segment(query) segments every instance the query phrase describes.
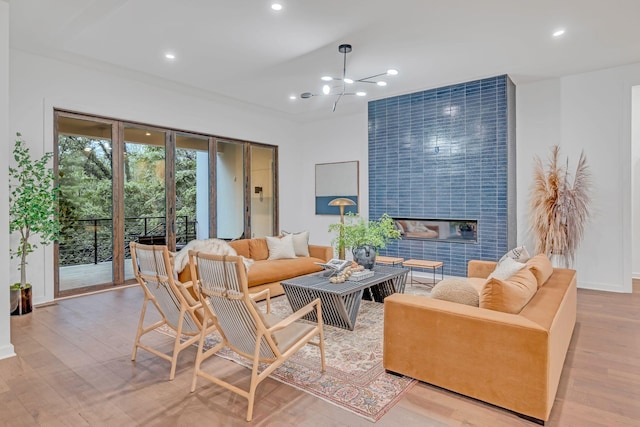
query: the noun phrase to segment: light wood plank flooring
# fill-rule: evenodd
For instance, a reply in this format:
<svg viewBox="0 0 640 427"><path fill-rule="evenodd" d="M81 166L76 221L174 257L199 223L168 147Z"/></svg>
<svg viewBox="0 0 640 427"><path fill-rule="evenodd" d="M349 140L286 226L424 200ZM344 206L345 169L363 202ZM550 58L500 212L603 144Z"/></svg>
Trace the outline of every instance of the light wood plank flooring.
<svg viewBox="0 0 640 427"><path fill-rule="evenodd" d="M170 364L141 350L135 363L129 360L143 293L137 286L62 301L36 310L30 315L12 318L12 341L19 356L0 361L0 425L12 426L188 426L197 424L211 426L372 426L371 422L291 387L269 379L259 386L252 424L245 423L246 400L219 387L199 381L196 393L189 393L195 349L187 349L181 356L175 381L167 381ZM640 293L620 294L578 290L578 319L549 426L640 426ZM387 414L375 425L381 426L535 426L509 412L420 382ZM245 387L248 370L223 359L212 358L206 366ZM171 340L160 334L152 334L150 338L168 351Z"/></svg>

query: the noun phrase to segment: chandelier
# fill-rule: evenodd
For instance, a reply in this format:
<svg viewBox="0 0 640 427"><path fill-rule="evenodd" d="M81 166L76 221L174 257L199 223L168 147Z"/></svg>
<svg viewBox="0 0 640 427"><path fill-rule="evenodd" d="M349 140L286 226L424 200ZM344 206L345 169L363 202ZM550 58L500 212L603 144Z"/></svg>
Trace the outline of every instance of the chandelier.
<svg viewBox="0 0 640 427"><path fill-rule="evenodd" d="M338 46L338 51L343 54L343 72L341 78L326 76L321 77L322 81L328 82L323 85L321 94L316 94L309 92L305 92L300 95L300 98L307 99L316 96L336 96L332 110L334 113L338 103L343 96L365 96L366 92L353 89L349 90L355 83L363 83L374 84L382 87L387 85L386 81L377 78L384 76L394 76L398 75L398 70L394 69L389 69L385 72L358 79L352 79L347 77L346 68L346 62L347 54L353 50L351 44L342 44ZM339 82L339 84L334 86L329 86L331 81Z"/></svg>

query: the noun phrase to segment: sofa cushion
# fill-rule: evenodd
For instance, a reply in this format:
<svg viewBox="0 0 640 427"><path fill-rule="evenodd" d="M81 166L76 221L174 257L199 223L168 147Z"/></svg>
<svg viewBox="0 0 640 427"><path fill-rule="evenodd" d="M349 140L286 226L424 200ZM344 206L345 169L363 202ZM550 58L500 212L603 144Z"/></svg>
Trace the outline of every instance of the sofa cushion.
<svg viewBox="0 0 640 427"><path fill-rule="evenodd" d="M306 257L310 256L309 251L309 231L304 231L296 233L290 233L283 230L282 233L284 235L289 235L289 234L293 236L293 244L296 256Z"/></svg>
<svg viewBox="0 0 640 427"><path fill-rule="evenodd" d="M521 246L512 249L505 254L498 262L498 264L502 263L506 258L510 258L516 261L524 263L530 258L530 256L525 246Z"/></svg>
<svg viewBox="0 0 640 427"><path fill-rule="evenodd" d="M229 244L232 248L236 250L237 254L246 258L251 258L250 253L249 244L249 240L247 239L240 239L238 240L230 241Z"/></svg>
<svg viewBox="0 0 640 427"><path fill-rule="evenodd" d="M479 305L479 292L471 285L467 279L459 278L448 278L441 281L434 286L430 294L431 298L443 300L478 307Z"/></svg>
<svg viewBox="0 0 640 427"><path fill-rule="evenodd" d="M537 284L538 288L542 287L553 273L553 267L548 257L543 253L541 253L533 257L527 261L527 265L537 280Z"/></svg>
<svg viewBox="0 0 640 427"><path fill-rule="evenodd" d="M249 247L250 257L256 261L261 260L266 260L269 256L269 252L266 240L265 238L255 238L251 239L248 239L248 243Z"/></svg>
<svg viewBox="0 0 640 427"><path fill-rule="evenodd" d="M537 291L537 282L535 276L530 272L528 268L524 268L504 281L496 278L492 278L487 281L480 295L480 299L479 304L480 308L484 308L508 313L517 314L521 311Z"/></svg>
<svg viewBox="0 0 640 427"><path fill-rule="evenodd" d="M289 234L282 237L266 237L267 244L269 253L268 260L287 259L296 257L293 241L293 236Z"/></svg>
<svg viewBox="0 0 640 427"><path fill-rule="evenodd" d="M487 278L475 277L467 277L467 282L475 289L478 294L479 295L480 295L484 286L488 279Z"/></svg>
<svg viewBox="0 0 640 427"><path fill-rule="evenodd" d="M315 272L321 271L322 267L314 263L323 263L327 261L318 258L310 257L300 257L292 259L266 260L256 261L248 272L248 284L250 287L279 281Z"/></svg>
<svg viewBox="0 0 640 427"><path fill-rule="evenodd" d="M517 261L510 257L505 257L502 261L498 263L495 269L487 278L496 278L501 280L505 280L526 266L526 264Z"/></svg>

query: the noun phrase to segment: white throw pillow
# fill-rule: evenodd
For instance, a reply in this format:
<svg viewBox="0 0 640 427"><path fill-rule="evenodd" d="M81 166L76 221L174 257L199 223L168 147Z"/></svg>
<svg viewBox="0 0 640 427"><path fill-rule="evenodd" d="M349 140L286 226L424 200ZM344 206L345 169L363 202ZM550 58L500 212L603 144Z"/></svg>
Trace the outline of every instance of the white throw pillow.
<svg viewBox="0 0 640 427"><path fill-rule="evenodd" d="M502 263L506 258L510 258L514 260L519 262L524 263L530 259L530 255L527 250L525 246L521 246L512 249L505 254L498 262L498 264Z"/></svg>
<svg viewBox="0 0 640 427"><path fill-rule="evenodd" d="M282 232L283 236L289 235L293 235L293 243L295 255L299 257L309 257L310 255L308 246L309 238L309 231L304 231L296 233L291 233L284 230Z"/></svg>
<svg viewBox="0 0 640 427"><path fill-rule="evenodd" d="M293 243L293 235L289 234L284 236L281 238L275 237L271 237L267 236L266 240L269 252L269 260L281 259L296 258L295 250Z"/></svg>
<svg viewBox="0 0 640 427"><path fill-rule="evenodd" d="M488 279L495 278L501 280L505 280L513 275L519 271L527 265L527 264L516 261L510 257L507 257L498 264L495 269L488 277Z"/></svg>

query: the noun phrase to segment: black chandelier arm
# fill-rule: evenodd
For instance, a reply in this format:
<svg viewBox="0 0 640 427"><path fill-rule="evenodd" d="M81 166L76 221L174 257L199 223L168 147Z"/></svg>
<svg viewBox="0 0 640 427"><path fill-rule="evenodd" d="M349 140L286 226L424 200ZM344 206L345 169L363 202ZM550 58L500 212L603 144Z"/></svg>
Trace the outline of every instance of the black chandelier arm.
<svg viewBox="0 0 640 427"><path fill-rule="evenodd" d="M356 80L355 81L355 82L370 83L378 83L374 81L370 81L368 80L386 75L387 75L387 72L383 72L385 73L381 73L367 77Z"/></svg>
<svg viewBox="0 0 640 427"><path fill-rule="evenodd" d="M343 82L332 87L327 92L328 85L323 86L323 93L317 93L305 92L300 94L300 98L307 99L316 96L337 96L333 104L333 111L335 112L337 105L342 97L346 95L364 95L364 92L347 92L347 84L358 83L378 84L382 86L385 85L385 82L373 80L382 76L389 75L393 75L397 74L397 71L391 74L388 71L359 79L347 79L346 74L346 70L347 54L352 51L352 46L349 44L342 44L338 46L338 51L343 54L343 70L341 78L330 77L328 78L323 77L323 80L328 81ZM341 90L340 93L331 92L335 90Z"/></svg>

